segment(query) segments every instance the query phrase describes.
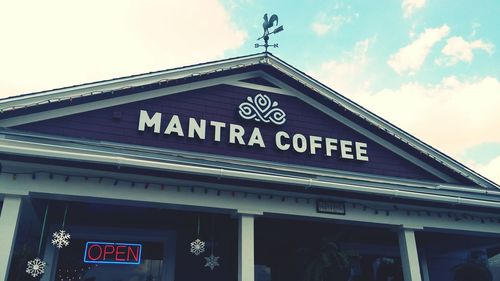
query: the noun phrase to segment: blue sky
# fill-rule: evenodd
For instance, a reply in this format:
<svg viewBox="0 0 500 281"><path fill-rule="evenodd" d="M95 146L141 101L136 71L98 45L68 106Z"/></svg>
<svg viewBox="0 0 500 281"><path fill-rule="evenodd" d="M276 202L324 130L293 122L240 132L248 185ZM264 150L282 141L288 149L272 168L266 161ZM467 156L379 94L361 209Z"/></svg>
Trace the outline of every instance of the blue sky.
<svg viewBox="0 0 500 281"><path fill-rule="evenodd" d="M301 69L313 68L324 61L342 57L346 52L350 52L357 42L370 38L376 38L376 42L370 49L370 56L374 61L370 71L380 73L374 86L378 89L391 86L395 87L402 83L415 80L425 83L437 83L445 76L454 75L460 78L475 76L500 76L500 57L481 50L474 51L474 62L457 64L452 67L442 67L432 62L440 57L440 51L446 44L445 39L437 43L427 57L425 66L413 76L396 75L386 62L390 56L412 41L411 32L416 36L428 28L434 28L447 25L450 30L447 37L459 36L469 41L478 39L493 44L493 53L500 40L500 33L497 29L500 23L497 13L500 9L500 3L492 1L426 1L423 7L414 11L411 16L405 17L401 1L314 1L291 1L292 6L283 1L223 1L234 18L236 23L247 31L251 38L262 33L261 20L262 12L277 13L287 32L275 36L275 41L280 43L281 47L271 51ZM247 44L238 49L229 51L228 56L256 52L252 44ZM332 25L328 31L321 35L314 32L313 26L316 21Z"/></svg>
<svg viewBox="0 0 500 281"><path fill-rule="evenodd" d="M500 38L498 13L500 6L499 1L398 0L376 1L314 1L200 0L172 1L92 0L76 2L57 0L29 1L0 1L0 33L3 37L0 46L0 97L8 96L163 69L259 52L253 47L262 32L263 13L277 14L286 31L272 37L271 41L281 46L272 53L428 143L495 181L500 183L500 114L498 110L500 103Z"/></svg>
<svg viewBox="0 0 500 281"><path fill-rule="evenodd" d="M305 0L286 5L279 1L227 1L223 3L231 13L238 25L243 27L250 34L259 34L261 27L259 17L264 12L277 13L286 31L275 36L272 40L280 43L280 48L271 51L288 62L379 114L454 157L500 181L500 167L499 162L500 144L500 120L497 113L490 125L481 129L494 132L485 134L484 139L477 139L456 144L452 149L446 149L449 139L445 137L433 137L426 127L435 126L434 122L422 124L408 120L397 123L397 113L384 115L385 107L374 102L364 103L369 99L377 99L378 94L388 89L393 91L392 95L404 95L404 91L396 91L404 85L421 85L422 95L435 95L430 98L422 98L421 103L436 102L435 108L419 106L419 109L437 110L440 105L435 96L446 94L450 95L452 90L443 86L443 80L450 79L450 83L459 83L456 87L469 86L470 90L484 90L479 86L481 79L488 77L496 80L489 96L467 91L470 96L457 103L458 108L445 110L459 114L470 114L472 119L482 120L472 116L482 113L480 109L468 111L466 107L475 106L475 96L484 101L476 104L480 108L493 94L497 97L490 102L498 102L500 94L498 83L500 76L500 59L496 47L500 45L499 19L496 13L500 10L500 3L491 1L321 1ZM360 88L355 85L344 85L334 77L322 74L321 65L335 61L332 67L347 69L348 81L355 84L370 81L369 86ZM422 51L416 46L390 65L391 59L401 49L416 42L420 37L428 49L420 64L414 67L404 65L404 60L412 60L411 56L422 57ZM461 131L460 124L454 124L453 116L443 117L435 113L431 117L443 119L438 124L442 126L453 126L457 134L448 138L459 138L468 132ZM405 108L413 105L401 103L402 98L392 100L390 94L383 99L392 108L399 107L404 115ZM365 49L364 58L356 58L356 45L367 40L369 46ZM228 53L234 55L242 52L252 52L252 46L248 44ZM350 64L360 66L359 70L349 71ZM344 75L333 70L340 80L345 79ZM357 98L368 94L371 98ZM411 125L422 127L412 130ZM415 115L427 113L414 111ZM431 37L430 31L438 33ZM466 108L462 112L460 106Z"/></svg>

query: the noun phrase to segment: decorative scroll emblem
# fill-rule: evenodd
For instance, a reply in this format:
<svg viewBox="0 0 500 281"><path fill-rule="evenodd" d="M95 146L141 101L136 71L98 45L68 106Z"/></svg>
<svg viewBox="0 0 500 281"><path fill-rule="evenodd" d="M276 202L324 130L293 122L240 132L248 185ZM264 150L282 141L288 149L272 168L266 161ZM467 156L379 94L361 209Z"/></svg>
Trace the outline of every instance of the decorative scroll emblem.
<svg viewBox="0 0 500 281"><path fill-rule="evenodd" d="M261 94L257 94L254 98L250 97L251 96L247 97L247 101L243 102L239 105L239 114L243 119L250 120L254 120L258 122L262 122L267 123L271 122L277 125L283 125L286 121L286 115L284 111L278 107L278 101L271 102L271 99L267 95Z"/></svg>

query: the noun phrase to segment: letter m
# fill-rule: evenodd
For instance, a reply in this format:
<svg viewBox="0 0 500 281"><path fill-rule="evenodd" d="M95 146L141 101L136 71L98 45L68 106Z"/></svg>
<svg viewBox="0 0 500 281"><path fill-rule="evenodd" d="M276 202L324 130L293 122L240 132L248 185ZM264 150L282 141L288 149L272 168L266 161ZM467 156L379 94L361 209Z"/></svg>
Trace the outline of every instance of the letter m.
<svg viewBox="0 0 500 281"><path fill-rule="evenodd" d="M146 110L140 110L140 114L138 128L139 131L145 131L145 127L154 127L153 131L155 132L153 133L160 133L161 121L161 113L157 112L150 118Z"/></svg>

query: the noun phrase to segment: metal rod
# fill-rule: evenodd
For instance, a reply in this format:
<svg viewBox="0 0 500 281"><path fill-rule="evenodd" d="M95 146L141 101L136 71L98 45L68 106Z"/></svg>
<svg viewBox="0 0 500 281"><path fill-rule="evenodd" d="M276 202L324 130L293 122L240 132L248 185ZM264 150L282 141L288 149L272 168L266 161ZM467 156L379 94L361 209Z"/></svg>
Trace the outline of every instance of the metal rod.
<svg viewBox="0 0 500 281"><path fill-rule="evenodd" d="M46 207L43 221L42 226L40 237L40 240L38 250L38 256L42 255L41 254L42 243L43 241L45 229L47 217L48 215L49 203L48 201Z"/></svg>
<svg viewBox="0 0 500 281"><path fill-rule="evenodd" d="M68 209L68 204L65 205L65 209L62 225L62 229L66 228L65 227L66 218Z"/></svg>

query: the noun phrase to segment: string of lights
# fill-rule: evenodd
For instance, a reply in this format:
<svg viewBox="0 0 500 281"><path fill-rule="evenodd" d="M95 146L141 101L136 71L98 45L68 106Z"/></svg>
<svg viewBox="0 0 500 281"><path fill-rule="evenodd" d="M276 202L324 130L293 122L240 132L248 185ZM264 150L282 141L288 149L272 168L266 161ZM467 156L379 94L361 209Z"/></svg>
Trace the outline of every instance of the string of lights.
<svg viewBox="0 0 500 281"><path fill-rule="evenodd" d="M0 169L0 175L4 174L10 176L13 181L17 180L21 176L26 176L31 178L31 180L38 180L44 176L51 180L62 180L67 183L73 180L83 180L86 182L95 181L100 184L110 183L114 186L123 185L127 186L131 188L155 189L163 191L168 189L183 192L185 191L193 193L201 192L205 194L215 194L218 196L229 196L233 198L256 198L259 200L277 200L288 203L292 202L309 204L314 203L317 197L309 196L310 197L296 195L292 196L288 195L279 195L262 192L237 191L219 188L173 184L164 182L150 181L138 181L106 176L90 176L73 174L59 173L41 170L29 172L21 172L5 171ZM432 217L444 219L452 219L455 221L477 221L483 224L487 222L500 224L500 217L496 217L490 216L486 217L464 212L458 213L449 211L425 210L405 207L400 205L393 204L393 206L383 207L357 202L342 202L353 209L365 212L369 212L375 215L389 216L395 213L403 213L407 216L428 217Z"/></svg>
<svg viewBox="0 0 500 281"><path fill-rule="evenodd" d="M412 147L418 151L422 154L427 156L442 164L447 166L457 173L464 177L465 177L479 185L482 186L480 182L466 173L454 168L443 161L439 158L430 153L425 152L417 145L410 141L406 137L402 137L401 135L385 126L379 125L378 123L374 122L368 118L366 114L361 113L354 109L348 107L349 102L342 103L332 97L324 96L332 102L342 107L346 111L350 112L359 118L364 120L373 126L387 133L406 144ZM322 93L319 89L313 86L303 82L302 80L295 76L290 74L287 70L280 67L280 66L269 61L265 61L270 65L279 70L285 73L291 78L303 86L311 90L316 93ZM426 144L423 145L427 146Z"/></svg>
<svg viewBox="0 0 500 281"><path fill-rule="evenodd" d="M119 91L134 88L139 88L144 87L149 85L153 85L157 84L161 86L172 82L190 78L203 76L228 70L232 70L244 67L248 67L256 64L255 62L253 63L232 65L226 68L218 68L203 72L196 72L183 76L172 79L162 79L152 82L140 85L119 87L119 88L112 89L105 91L92 91L70 95L67 95L63 97L52 98L35 102L18 105L9 106L0 108L0 114L4 113L18 109L25 109L31 107L39 106L49 104L66 101L72 102L74 100L80 98L92 96L108 94L112 95Z"/></svg>

